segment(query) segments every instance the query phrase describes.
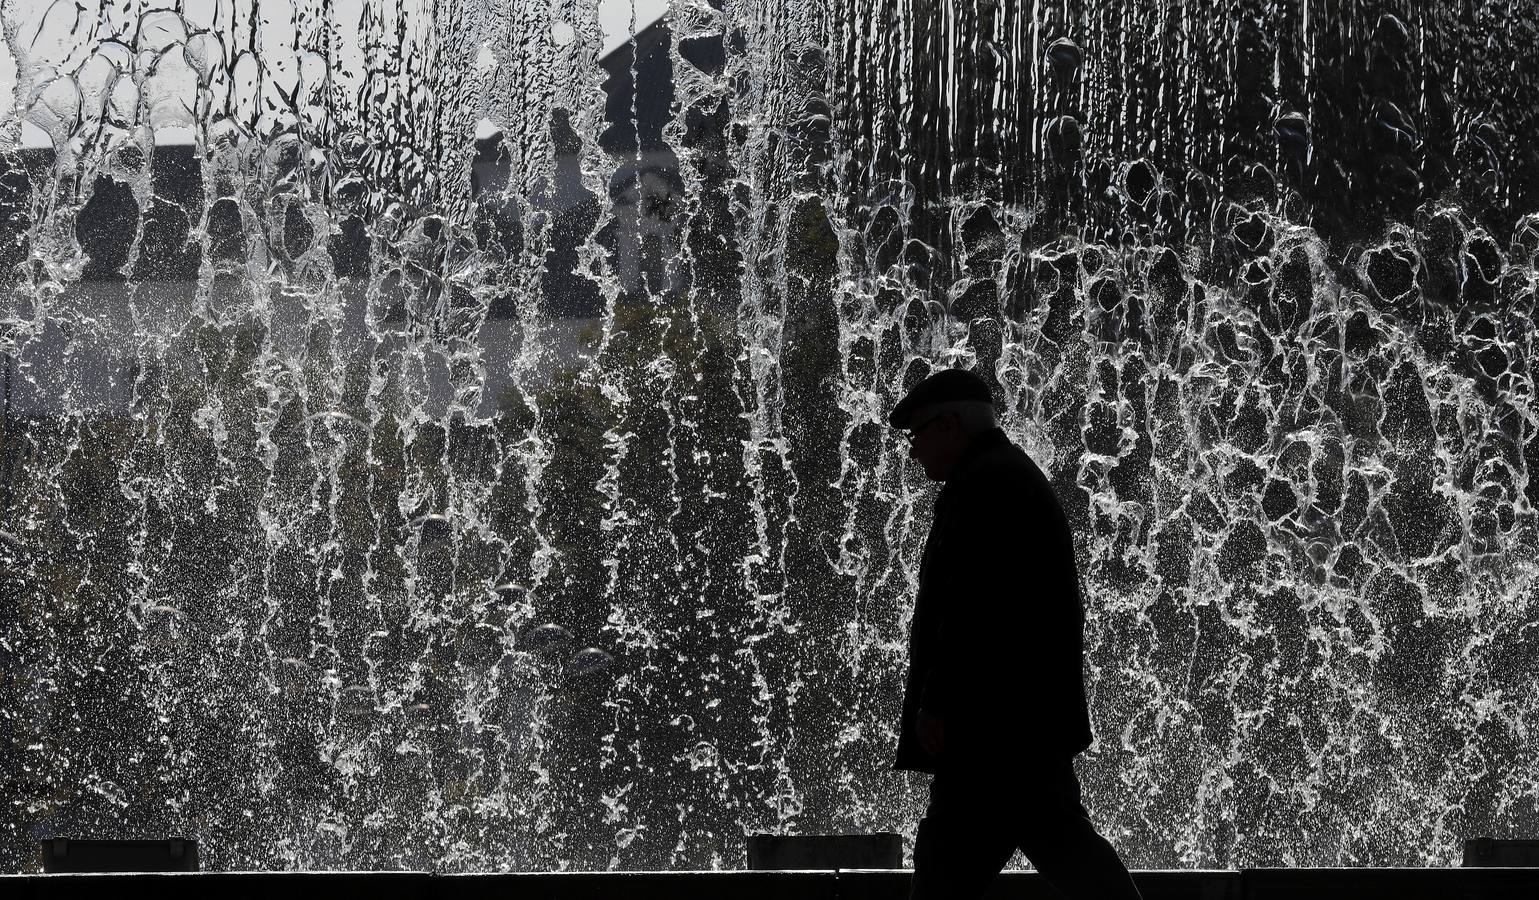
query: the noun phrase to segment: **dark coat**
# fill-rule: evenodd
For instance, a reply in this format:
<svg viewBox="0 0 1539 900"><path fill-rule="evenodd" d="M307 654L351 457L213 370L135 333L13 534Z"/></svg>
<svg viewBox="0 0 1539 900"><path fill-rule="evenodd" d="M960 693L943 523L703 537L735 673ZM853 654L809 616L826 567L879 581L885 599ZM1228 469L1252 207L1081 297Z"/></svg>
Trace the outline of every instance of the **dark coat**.
<svg viewBox="0 0 1539 900"><path fill-rule="evenodd" d="M925 546L910 634L909 666L895 768L935 773L944 768L1018 769L1038 761L1067 759L1089 746L1091 733L1083 683L1083 613L1072 537L1063 510L1043 472L1001 430L992 430L976 437L958 460L937 499L931 530ZM940 759L929 755L919 745L914 721L920 707L943 720L946 747Z"/></svg>

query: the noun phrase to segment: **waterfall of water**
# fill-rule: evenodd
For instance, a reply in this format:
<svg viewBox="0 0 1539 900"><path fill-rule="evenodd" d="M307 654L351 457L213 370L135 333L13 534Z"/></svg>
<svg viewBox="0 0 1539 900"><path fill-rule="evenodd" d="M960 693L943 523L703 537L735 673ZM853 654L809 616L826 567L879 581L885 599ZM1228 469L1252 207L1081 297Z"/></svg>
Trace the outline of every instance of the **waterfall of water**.
<svg viewBox="0 0 1539 900"><path fill-rule="evenodd" d="M613 0L81 0L0 6L0 759L0 871L30 867L38 837L198 835L207 868L735 868L751 831L912 830L925 785L889 770L912 592L932 492L882 418L903 388L937 366L972 366L996 385L1006 428L1052 476L1076 527L1088 605L1088 679L1099 742L1082 761L1088 807L1136 867L1445 863L1463 837L1539 830L1539 610L1535 267L1539 246L1539 15L1502 0L1423 5L1412 0L1051 0L938 4L908 0L681 0L613 48Z"/></svg>

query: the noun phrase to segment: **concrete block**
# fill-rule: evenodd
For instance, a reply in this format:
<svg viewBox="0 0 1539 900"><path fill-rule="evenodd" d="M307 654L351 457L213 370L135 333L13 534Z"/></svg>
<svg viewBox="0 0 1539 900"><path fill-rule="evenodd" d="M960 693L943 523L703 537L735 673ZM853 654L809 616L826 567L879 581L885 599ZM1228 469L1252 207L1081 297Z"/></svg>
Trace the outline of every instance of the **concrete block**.
<svg viewBox="0 0 1539 900"><path fill-rule="evenodd" d="M757 834L748 838L748 869L753 870L876 869L896 869L902 866L902 836L896 833L814 835L794 836Z"/></svg>
<svg viewBox="0 0 1539 900"><path fill-rule="evenodd" d="M44 873L196 872L199 868L198 848L195 840L172 838L160 840L106 840L56 838L39 842Z"/></svg>
<svg viewBox="0 0 1539 900"><path fill-rule="evenodd" d="M1463 867L1539 867L1539 840L1502 840L1483 838L1468 840L1464 843Z"/></svg>

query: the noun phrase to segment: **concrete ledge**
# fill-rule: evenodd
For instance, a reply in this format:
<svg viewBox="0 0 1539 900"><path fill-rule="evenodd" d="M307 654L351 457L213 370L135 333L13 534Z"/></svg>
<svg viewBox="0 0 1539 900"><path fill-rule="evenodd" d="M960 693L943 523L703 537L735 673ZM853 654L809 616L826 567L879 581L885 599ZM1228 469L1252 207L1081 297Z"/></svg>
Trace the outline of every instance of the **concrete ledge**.
<svg viewBox="0 0 1539 900"><path fill-rule="evenodd" d="M1134 880L1144 900L1241 900L1241 880L1239 872L1232 870L1159 870L1132 872Z"/></svg>
<svg viewBox="0 0 1539 900"><path fill-rule="evenodd" d="M609 897L630 900L718 900L725 897L735 900L837 900L836 871L813 871L636 872L616 873L607 872L476 874L443 875L434 879L434 892L430 900L511 900L602 900Z"/></svg>
<svg viewBox="0 0 1539 900"><path fill-rule="evenodd" d="M626 900L781 900L907 900L910 870L822 870L800 871L506 873L437 875L420 872L260 872L16 875L0 877L0 896L9 900L91 900L103 896L153 896L160 900L238 900L279 897L283 900L334 900L343 895L379 900L598 900L617 897ZM1302 869L1139 871L1133 875L1146 900L1416 900L1539 898L1539 868L1468 868L1460 869ZM1058 896L1036 872L1005 872L992 886L985 900L1058 900Z"/></svg>
<svg viewBox="0 0 1539 900"><path fill-rule="evenodd" d="M88 900L103 897L154 897L158 900L247 900L270 900L335 899L340 896L367 897L371 900L418 900L433 897L436 879L432 874L420 872L212 872L204 873L60 874L0 877L0 896L10 900Z"/></svg>
<svg viewBox="0 0 1539 900"><path fill-rule="evenodd" d="M1385 869L1248 869L1240 873L1244 900L1380 900L1490 900L1539 897L1539 868Z"/></svg>
<svg viewBox="0 0 1539 900"><path fill-rule="evenodd" d="M1145 900L1240 900L1240 873L1226 870L1180 870L1176 871L1140 871L1132 874ZM911 870L840 870L837 874L837 900L907 900ZM984 900L1063 900L1038 873L1012 871L1001 874L991 886Z"/></svg>

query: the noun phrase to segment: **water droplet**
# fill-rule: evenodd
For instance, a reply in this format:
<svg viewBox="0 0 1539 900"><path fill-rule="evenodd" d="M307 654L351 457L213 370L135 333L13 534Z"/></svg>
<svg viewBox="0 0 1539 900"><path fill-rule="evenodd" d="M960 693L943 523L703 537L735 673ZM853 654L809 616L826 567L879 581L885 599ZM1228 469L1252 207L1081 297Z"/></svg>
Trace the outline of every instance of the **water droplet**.
<svg viewBox="0 0 1539 900"><path fill-rule="evenodd" d="M373 690L368 685L356 684L343 688L338 702L339 713L349 718L356 719L363 719L372 717L376 714L375 697Z"/></svg>
<svg viewBox="0 0 1539 900"><path fill-rule="evenodd" d="M569 630L558 624L547 623L534 627L528 631L520 642L521 649L533 651L551 650L557 648L571 640L572 635Z"/></svg>
<svg viewBox="0 0 1539 900"><path fill-rule="evenodd" d="M1081 125L1075 117L1066 115L1055 118L1048 125L1046 131L1047 148L1051 161L1060 166L1066 166L1081 158L1083 137Z"/></svg>
<svg viewBox="0 0 1539 900"><path fill-rule="evenodd" d="M1082 52L1075 42L1067 38L1059 38L1048 46L1045 56L1047 64L1056 78L1062 81L1068 81L1076 75L1082 60Z"/></svg>
<svg viewBox="0 0 1539 900"><path fill-rule="evenodd" d="M1301 153L1310 146L1310 126L1308 120L1303 114L1296 112L1286 112L1279 116L1275 128L1279 143L1284 147L1286 152Z"/></svg>
<svg viewBox="0 0 1539 900"><path fill-rule="evenodd" d="M447 539L452 533L452 523L448 516L442 514L435 513L422 516L414 521L413 525L420 533L423 541Z"/></svg>
<svg viewBox="0 0 1539 900"><path fill-rule="evenodd" d="M606 669L613 663L613 657L604 650L592 646L579 651L566 664L563 669L563 674L570 677L576 677L596 673Z"/></svg>
<svg viewBox="0 0 1539 900"><path fill-rule="evenodd" d="M714 768L719 763L720 753L712 743L702 741L689 751L688 758L692 770L697 770L703 768Z"/></svg>
<svg viewBox="0 0 1539 900"><path fill-rule="evenodd" d="M142 619L142 628L145 644L159 650L168 650L185 646L189 639L189 626L185 614L175 607L164 605L153 605L145 608Z"/></svg>

